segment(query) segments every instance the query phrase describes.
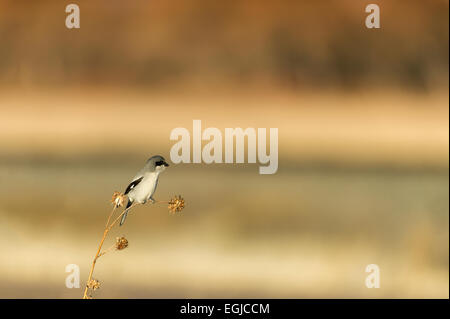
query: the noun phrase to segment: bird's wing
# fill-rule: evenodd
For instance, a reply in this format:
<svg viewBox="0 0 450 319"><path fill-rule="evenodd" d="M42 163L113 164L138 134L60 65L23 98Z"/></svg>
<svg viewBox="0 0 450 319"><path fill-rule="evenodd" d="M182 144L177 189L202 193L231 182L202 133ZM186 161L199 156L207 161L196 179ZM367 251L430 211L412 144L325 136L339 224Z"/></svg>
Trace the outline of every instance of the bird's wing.
<svg viewBox="0 0 450 319"><path fill-rule="evenodd" d="M134 180L130 183L126 189L124 194L126 195L127 194L142 181L143 177L142 175L140 178Z"/></svg>

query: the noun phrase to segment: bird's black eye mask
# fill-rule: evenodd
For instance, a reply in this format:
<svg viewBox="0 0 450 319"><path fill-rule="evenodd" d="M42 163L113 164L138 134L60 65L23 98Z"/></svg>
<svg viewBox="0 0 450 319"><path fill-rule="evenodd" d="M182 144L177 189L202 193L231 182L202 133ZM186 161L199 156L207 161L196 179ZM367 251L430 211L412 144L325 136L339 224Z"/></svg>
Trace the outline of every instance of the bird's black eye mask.
<svg viewBox="0 0 450 319"><path fill-rule="evenodd" d="M167 166L165 167L170 166L164 161L159 161L155 163L157 167L158 166Z"/></svg>

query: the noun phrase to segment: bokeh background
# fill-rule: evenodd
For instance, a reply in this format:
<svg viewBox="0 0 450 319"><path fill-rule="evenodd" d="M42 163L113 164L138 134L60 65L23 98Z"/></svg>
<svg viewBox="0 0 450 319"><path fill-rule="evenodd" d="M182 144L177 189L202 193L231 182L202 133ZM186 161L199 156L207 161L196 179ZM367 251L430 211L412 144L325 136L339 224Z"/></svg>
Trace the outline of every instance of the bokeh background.
<svg viewBox="0 0 450 319"><path fill-rule="evenodd" d="M206 1L121 1L117 0L37 1L0 0L0 234L0 298L80 298L83 290L65 288L66 264L79 264L83 286L111 207L109 201L113 191L123 189L149 156L158 153L169 159L171 129L178 127L192 128L192 119L201 119L203 127L279 127L279 169L276 175L259 175L257 165L193 164L174 164L162 175L155 198L163 201L179 193L187 200L183 214L170 215L165 205L148 205L135 209L123 227L114 230L104 246L112 245L116 236L126 235L131 245L126 250L107 254L99 259L94 275L102 284L96 298L205 298L214 297L357 298L449 298L449 217L448 0L360 1ZM73 1L81 7L81 28L70 30L65 27L65 6ZM365 28L365 5L376 2L381 8L381 29ZM366 266L373 263L381 268L381 289L365 288Z"/></svg>

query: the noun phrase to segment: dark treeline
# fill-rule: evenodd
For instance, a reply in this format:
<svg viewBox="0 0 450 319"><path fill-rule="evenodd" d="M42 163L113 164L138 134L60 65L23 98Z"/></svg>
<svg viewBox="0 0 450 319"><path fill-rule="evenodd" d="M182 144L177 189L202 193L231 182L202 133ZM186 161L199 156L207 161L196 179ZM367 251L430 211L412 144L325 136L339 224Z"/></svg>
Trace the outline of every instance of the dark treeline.
<svg viewBox="0 0 450 319"><path fill-rule="evenodd" d="M290 88L349 88L375 86L428 90L447 87L448 83L448 1L436 0L429 1L411 0L381 2L381 29L365 29L365 3L357 1L212 1L206 0L184 1L77 1L81 11L81 27L78 31L65 29L65 6L70 2L58 1L28 1L0 0L0 83L5 85L30 84L40 85L75 84L168 85L188 83L193 80L239 86L262 82Z"/></svg>

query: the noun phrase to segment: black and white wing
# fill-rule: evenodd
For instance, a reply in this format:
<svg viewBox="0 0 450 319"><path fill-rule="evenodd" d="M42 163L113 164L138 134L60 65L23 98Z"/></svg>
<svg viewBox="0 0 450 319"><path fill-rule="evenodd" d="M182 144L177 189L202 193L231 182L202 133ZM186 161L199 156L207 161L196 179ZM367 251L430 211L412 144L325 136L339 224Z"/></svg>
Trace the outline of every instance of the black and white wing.
<svg viewBox="0 0 450 319"><path fill-rule="evenodd" d="M143 177L142 175L141 177L134 180L130 183L126 189L124 194L126 195L127 194L133 189L142 181Z"/></svg>

